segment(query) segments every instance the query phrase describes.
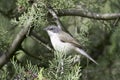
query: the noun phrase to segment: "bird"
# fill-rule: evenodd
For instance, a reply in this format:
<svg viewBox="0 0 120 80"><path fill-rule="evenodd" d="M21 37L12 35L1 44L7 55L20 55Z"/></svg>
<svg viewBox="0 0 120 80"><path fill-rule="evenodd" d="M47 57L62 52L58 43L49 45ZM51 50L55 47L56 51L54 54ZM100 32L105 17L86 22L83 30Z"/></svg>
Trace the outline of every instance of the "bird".
<svg viewBox="0 0 120 80"><path fill-rule="evenodd" d="M53 47L56 51L67 53L69 53L73 51L74 51L81 54L82 55L86 57L96 64L99 64L91 57L82 49L81 48L80 44L78 43L76 39L74 39L71 35L64 31L60 28L55 25L50 25L44 28L44 29L48 34L49 38L50 36L51 43Z"/></svg>

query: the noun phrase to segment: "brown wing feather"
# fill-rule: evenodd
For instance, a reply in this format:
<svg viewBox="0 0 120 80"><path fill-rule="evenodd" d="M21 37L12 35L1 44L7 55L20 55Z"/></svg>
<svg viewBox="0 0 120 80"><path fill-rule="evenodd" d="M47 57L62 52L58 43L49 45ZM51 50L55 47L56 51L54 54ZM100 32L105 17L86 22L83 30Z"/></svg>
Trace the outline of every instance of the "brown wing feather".
<svg viewBox="0 0 120 80"><path fill-rule="evenodd" d="M75 46L81 48L80 44L70 35L68 33L61 31L61 33L59 33L59 37L61 41L67 43L71 43ZM64 35L63 36L63 34L64 34ZM67 37L66 38L66 36L67 36Z"/></svg>

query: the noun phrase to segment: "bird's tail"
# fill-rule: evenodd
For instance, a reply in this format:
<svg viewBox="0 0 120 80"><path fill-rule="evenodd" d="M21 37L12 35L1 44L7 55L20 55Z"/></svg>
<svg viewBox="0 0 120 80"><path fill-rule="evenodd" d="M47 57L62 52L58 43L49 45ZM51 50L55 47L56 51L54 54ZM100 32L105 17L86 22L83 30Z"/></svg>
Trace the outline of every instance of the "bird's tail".
<svg viewBox="0 0 120 80"><path fill-rule="evenodd" d="M79 48L76 48L76 51L81 54L83 55L92 61L96 64L98 65L98 63L92 58L83 50Z"/></svg>

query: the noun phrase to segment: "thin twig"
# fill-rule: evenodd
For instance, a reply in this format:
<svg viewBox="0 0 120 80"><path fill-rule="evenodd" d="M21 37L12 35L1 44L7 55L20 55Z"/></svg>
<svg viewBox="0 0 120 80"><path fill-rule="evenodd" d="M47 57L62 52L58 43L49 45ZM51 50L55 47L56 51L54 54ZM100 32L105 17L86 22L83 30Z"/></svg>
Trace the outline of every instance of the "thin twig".
<svg viewBox="0 0 120 80"><path fill-rule="evenodd" d="M53 8L49 5L48 8L49 13L52 15L55 20L55 21L57 25L60 29L63 29L67 32L72 36L68 30L67 31L66 27L64 27L62 23L57 15L57 14Z"/></svg>
<svg viewBox="0 0 120 80"><path fill-rule="evenodd" d="M56 23L59 28L62 29L61 25L62 27L62 25L57 15L56 14L56 13L52 7L50 6L49 5L48 10L55 20Z"/></svg>
<svg viewBox="0 0 120 80"><path fill-rule="evenodd" d="M119 17L113 22L113 26L116 26L118 23L120 19L120 17Z"/></svg>
<svg viewBox="0 0 120 80"><path fill-rule="evenodd" d="M35 36L31 36L32 39L36 41L40 44L44 46L49 50L52 51L53 49L48 45L41 41L37 38Z"/></svg>

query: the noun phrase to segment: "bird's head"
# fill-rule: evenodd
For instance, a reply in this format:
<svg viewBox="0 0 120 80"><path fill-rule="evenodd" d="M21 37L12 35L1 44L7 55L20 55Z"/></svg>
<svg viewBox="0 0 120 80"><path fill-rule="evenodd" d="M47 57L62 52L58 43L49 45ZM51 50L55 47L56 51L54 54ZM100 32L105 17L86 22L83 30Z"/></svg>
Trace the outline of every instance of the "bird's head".
<svg viewBox="0 0 120 80"><path fill-rule="evenodd" d="M43 29L46 30L48 32L49 36L55 35L59 33L61 31L63 31L61 29L54 25L51 25Z"/></svg>

